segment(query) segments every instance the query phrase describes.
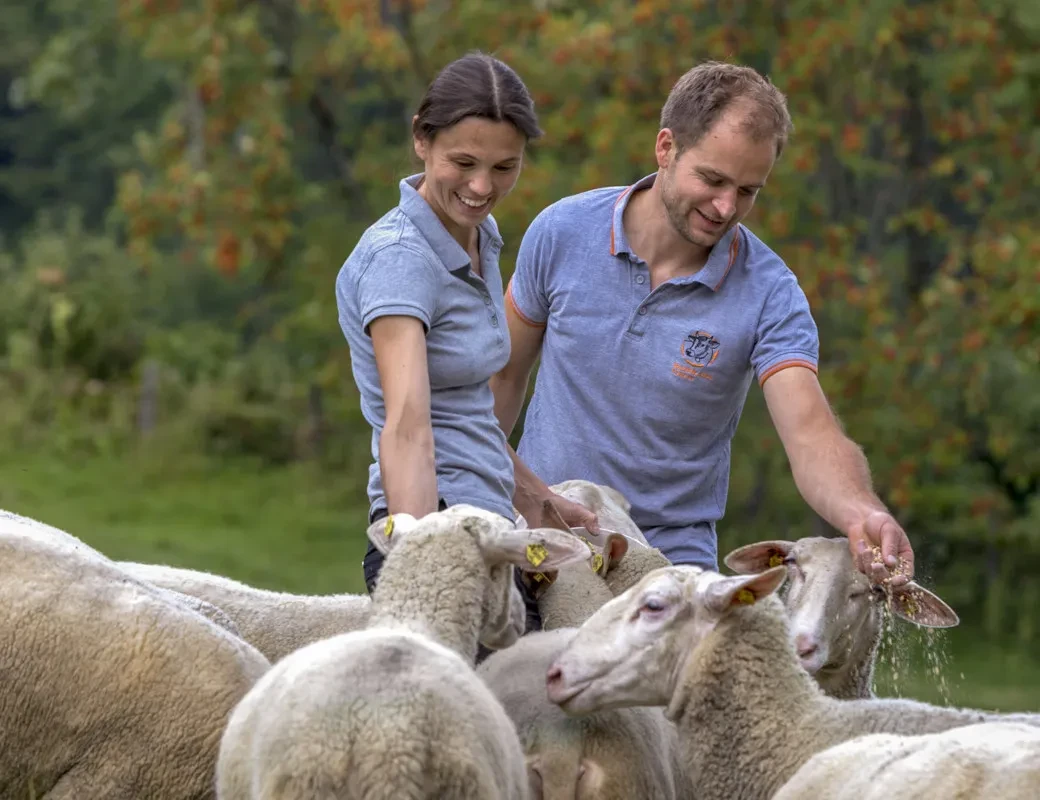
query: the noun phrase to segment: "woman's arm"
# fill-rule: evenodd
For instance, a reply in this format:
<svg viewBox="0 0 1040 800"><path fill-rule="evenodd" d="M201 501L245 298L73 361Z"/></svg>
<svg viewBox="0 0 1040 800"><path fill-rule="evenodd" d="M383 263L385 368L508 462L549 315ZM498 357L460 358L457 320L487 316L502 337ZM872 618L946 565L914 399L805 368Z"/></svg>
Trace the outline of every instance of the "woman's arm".
<svg viewBox="0 0 1040 800"><path fill-rule="evenodd" d="M433 434L430 407L430 392L424 324L416 317L391 315L374 319L369 328L384 399L386 419L379 441L379 460L383 487L390 514L403 512L419 517L437 510L438 502Z"/></svg>

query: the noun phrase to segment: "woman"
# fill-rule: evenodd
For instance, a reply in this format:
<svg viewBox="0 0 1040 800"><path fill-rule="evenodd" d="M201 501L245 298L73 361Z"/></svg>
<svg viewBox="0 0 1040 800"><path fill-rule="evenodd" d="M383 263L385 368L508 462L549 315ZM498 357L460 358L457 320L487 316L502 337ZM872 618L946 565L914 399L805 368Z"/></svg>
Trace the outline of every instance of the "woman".
<svg viewBox="0 0 1040 800"><path fill-rule="evenodd" d="M400 203L369 228L342 267L336 285L340 322L351 352L353 374L361 395L361 408L373 431L369 485L370 521L401 511L418 517L450 505L466 502L514 520L513 505L530 520L540 520L541 501L550 496L569 525L595 527L595 516L589 510L558 497L520 465L521 487L514 498L514 455L496 418L489 379L507 363L510 349L498 257L503 243L490 211L516 186L527 142L541 135L532 101L524 84L511 68L491 56L475 52L451 63L433 79L413 119L413 144L425 171L400 181ZM383 559L371 544L363 562L366 584L371 594ZM530 627L537 627L536 607L525 591Z"/></svg>

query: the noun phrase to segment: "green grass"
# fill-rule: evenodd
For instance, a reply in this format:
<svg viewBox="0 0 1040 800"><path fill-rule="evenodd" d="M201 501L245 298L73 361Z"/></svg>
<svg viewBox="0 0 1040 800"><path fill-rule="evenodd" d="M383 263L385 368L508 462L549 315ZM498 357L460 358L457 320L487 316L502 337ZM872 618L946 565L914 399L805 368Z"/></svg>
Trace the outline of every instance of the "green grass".
<svg viewBox="0 0 1040 800"><path fill-rule="evenodd" d="M364 487L306 465L275 469L259 467L246 461L224 462L198 457L163 460L143 453L113 457L70 458L6 448L0 456L0 508L37 519L69 532L113 559L163 563L217 572L261 587L308 593L359 592L364 590L361 562L367 543Z"/></svg>
<svg viewBox="0 0 1040 800"><path fill-rule="evenodd" d="M310 593L363 592L361 561L366 544L364 486L343 476L308 465L263 469L249 462L185 456L163 459L147 453L73 460L45 452L5 447L0 455L0 508L33 517L68 531L113 558L166 563L212 571L267 588ZM991 709L1040 711L1040 661L1024 652L987 641L973 627L963 626L930 636L901 623L892 642L883 647L876 683L878 694ZM931 637L937 643L929 649L923 646Z"/></svg>

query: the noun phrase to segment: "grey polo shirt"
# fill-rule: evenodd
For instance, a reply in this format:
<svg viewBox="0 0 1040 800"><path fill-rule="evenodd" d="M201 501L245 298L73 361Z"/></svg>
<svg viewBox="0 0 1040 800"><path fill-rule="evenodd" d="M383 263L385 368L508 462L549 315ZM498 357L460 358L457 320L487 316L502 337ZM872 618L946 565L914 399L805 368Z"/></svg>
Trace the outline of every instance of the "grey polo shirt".
<svg viewBox="0 0 1040 800"><path fill-rule="evenodd" d="M513 471L505 436L497 422L489 378L507 363L510 348L499 262L502 240L491 215L479 227L479 250L483 280L470 270L470 256L451 236L426 201L415 190L422 175L413 175L400 182L400 204L368 228L342 267L335 282L340 324L349 346L353 376L360 393L362 413L372 428L368 492L371 514L386 507L379 466L379 437L385 423L385 408L369 330L370 322L383 315L406 315L420 319L426 332L437 483L440 497L446 504L469 503L512 519Z"/></svg>
<svg viewBox="0 0 1040 800"><path fill-rule="evenodd" d="M716 521L724 515L729 481L731 444L753 377L761 383L777 371L795 365L818 369L818 332L798 280L784 262L744 226L736 226L716 244L703 268L692 276L671 280L651 291L648 265L630 250L621 217L632 190L651 186L654 174L631 186L597 189L555 202L536 217L523 239L506 299L526 323L545 328L541 361L517 453L547 484L581 478L616 487L632 502L631 515L649 540L673 561L717 569Z"/></svg>

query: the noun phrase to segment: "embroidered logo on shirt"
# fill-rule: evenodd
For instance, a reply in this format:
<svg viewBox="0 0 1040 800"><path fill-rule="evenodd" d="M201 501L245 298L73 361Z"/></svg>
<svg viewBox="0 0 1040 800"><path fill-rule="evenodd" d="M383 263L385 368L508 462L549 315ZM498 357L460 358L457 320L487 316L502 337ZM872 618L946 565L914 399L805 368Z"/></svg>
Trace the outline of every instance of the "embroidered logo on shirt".
<svg viewBox="0 0 1040 800"><path fill-rule="evenodd" d="M716 361L721 344L711 333L699 330L690 333L683 339L681 348L682 356L681 360L673 363L672 371L673 375L693 382L697 377L712 381L712 376L706 370Z"/></svg>

